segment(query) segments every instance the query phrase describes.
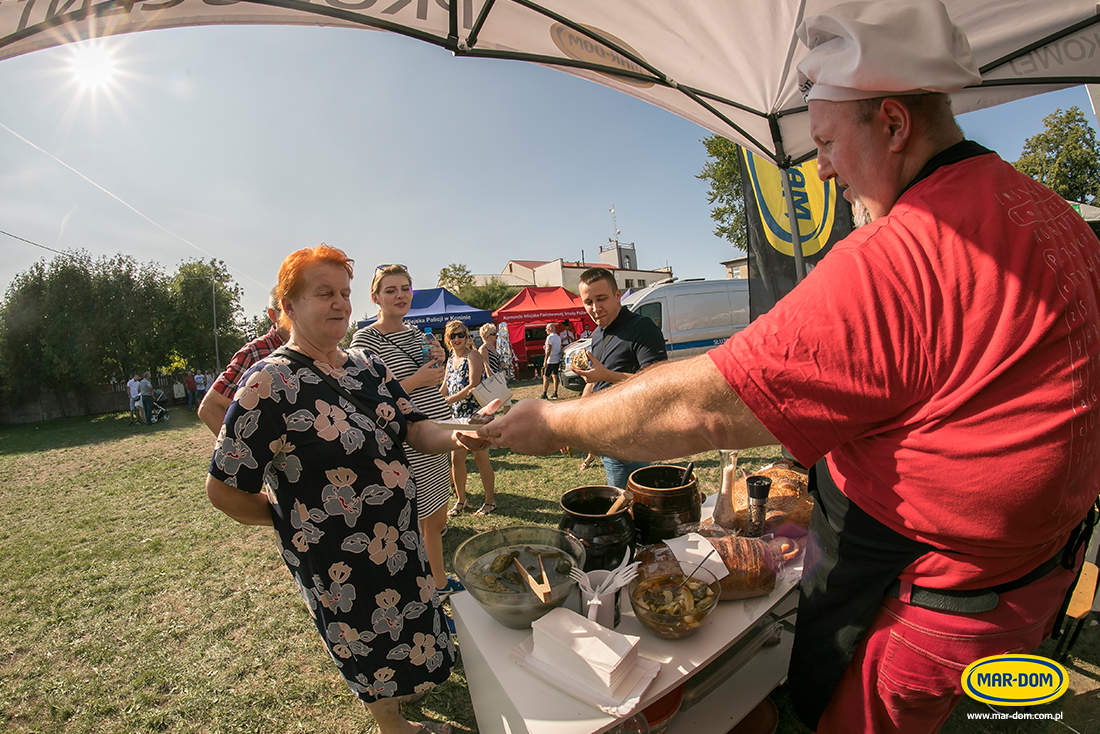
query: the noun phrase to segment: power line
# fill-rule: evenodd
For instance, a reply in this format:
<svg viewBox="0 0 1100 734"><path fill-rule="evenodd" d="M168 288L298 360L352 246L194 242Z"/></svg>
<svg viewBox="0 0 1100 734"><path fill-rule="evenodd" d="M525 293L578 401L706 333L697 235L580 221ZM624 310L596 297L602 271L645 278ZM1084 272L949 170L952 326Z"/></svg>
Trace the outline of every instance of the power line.
<svg viewBox="0 0 1100 734"><path fill-rule="evenodd" d="M8 232L0 230L0 234L8 236L34 246L56 253L62 255L71 255L71 253L59 251L57 250Z"/></svg>
<svg viewBox="0 0 1100 734"><path fill-rule="evenodd" d="M47 156L121 204L146 221L167 234L181 241L209 257L217 259L215 255L204 250L192 242L161 225L125 201L51 153L43 149L0 122L0 128L8 132L15 137L41 153ZM253 281L259 285L266 287L263 283L244 272L226 263L226 267ZM42 247L36 243L30 243Z"/></svg>

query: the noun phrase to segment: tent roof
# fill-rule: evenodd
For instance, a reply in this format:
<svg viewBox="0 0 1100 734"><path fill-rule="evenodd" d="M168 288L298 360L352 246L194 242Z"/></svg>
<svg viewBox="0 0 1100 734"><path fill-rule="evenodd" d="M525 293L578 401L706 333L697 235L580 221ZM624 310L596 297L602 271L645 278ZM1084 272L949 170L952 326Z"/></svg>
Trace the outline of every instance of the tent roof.
<svg viewBox="0 0 1100 734"><path fill-rule="evenodd" d="M90 3L0 2L0 58L6 58L70 41L149 29L212 24L289 24L368 28L398 33L446 48L457 56L524 60L550 66L623 92L670 111L765 156L782 167L808 159L816 153L809 132L807 108L797 87L796 66L807 52L794 33L803 19L836 4L838 0L699 0L671 3L666 0L539 0L475 0L445 3L303 3L298 0L259 0L229 3L188 1L165 3ZM956 114L1079 84L1100 83L1095 39L1100 23L1095 0L944 0L950 16L966 33L983 78L981 84L951 95Z"/></svg>
<svg viewBox="0 0 1100 734"><path fill-rule="evenodd" d="M492 314L495 322L525 322L541 320L549 321L580 317L586 314L580 297L560 287L526 287Z"/></svg>
<svg viewBox="0 0 1100 734"><path fill-rule="evenodd" d="M490 311L471 306L444 288L433 288L414 291L411 307L404 321L419 327L442 327L450 320L458 320L470 326L477 326L492 321ZM357 323L360 329L377 321L377 315Z"/></svg>

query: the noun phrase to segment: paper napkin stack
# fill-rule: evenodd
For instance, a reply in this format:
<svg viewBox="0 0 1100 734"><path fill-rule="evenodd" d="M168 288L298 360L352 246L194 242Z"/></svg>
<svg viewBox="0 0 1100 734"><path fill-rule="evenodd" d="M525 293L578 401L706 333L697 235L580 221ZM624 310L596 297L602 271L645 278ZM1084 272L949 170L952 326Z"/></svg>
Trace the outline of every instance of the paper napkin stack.
<svg viewBox="0 0 1100 734"><path fill-rule="evenodd" d="M533 657L581 683L611 697L616 697L622 684L634 670L637 662L639 637L618 633L563 607L559 607L532 623Z"/></svg>

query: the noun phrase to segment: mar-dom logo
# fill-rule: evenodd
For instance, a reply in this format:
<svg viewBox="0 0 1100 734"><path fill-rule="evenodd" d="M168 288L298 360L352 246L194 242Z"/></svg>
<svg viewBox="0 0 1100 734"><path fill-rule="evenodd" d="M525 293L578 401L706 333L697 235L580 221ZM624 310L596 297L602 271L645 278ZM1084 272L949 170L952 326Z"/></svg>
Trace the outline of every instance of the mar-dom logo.
<svg viewBox="0 0 1100 734"><path fill-rule="evenodd" d="M615 70L631 72L651 76L650 72L611 48L588 37L561 23L554 23L550 29L551 39L555 45L563 54L575 60L607 68L614 79L624 84L639 88L647 88L655 85L651 82L615 74ZM643 58L635 49L611 34L594 27L583 26L594 34L638 58Z"/></svg>
<svg viewBox="0 0 1100 734"><path fill-rule="evenodd" d="M1056 662L1039 656L1022 654L1004 654L981 659L971 664L963 671L961 683L967 694L976 700L990 704L1005 706L1027 706L1047 703L1063 695L1068 687L1068 676L1064 667Z"/></svg>

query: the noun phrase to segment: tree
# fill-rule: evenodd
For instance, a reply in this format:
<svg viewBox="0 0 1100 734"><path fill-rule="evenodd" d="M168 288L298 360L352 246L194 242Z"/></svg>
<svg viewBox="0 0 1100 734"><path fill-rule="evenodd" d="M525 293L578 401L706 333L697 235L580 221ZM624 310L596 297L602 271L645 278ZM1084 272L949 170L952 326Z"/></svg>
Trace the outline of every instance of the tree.
<svg viewBox="0 0 1100 734"><path fill-rule="evenodd" d="M58 256L48 263L40 261L12 280L0 309L0 372L9 393L35 395L42 387L60 393L71 390L84 397L93 385L137 371L154 370L165 364L172 342L165 337L171 320L164 275L156 266L141 266L126 256L93 260L86 252L78 251Z"/></svg>
<svg viewBox="0 0 1100 734"><path fill-rule="evenodd" d="M476 308L491 311L496 310L519 292L520 288L509 285L499 278L495 277L483 285L470 284L462 288L456 293L463 301Z"/></svg>
<svg viewBox="0 0 1100 734"><path fill-rule="evenodd" d="M707 152L708 158L697 178L709 181L710 187L707 193L708 204L714 205L711 215L716 224L714 234L731 242L733 246L743 252L747 251L747 226L741 182L739 155L739 146L721 136L710 136L702 140Z"/></svg>
<svg viewBox="0 0 1100 734"><path fill-rule="evenodd" d="M1020 159L1013 164L1017 170L1035 179L1068 200L1091 204L1100 192L1100 148L1094 131L1079 108L1075 106L1063 112L1060 108L1044 118L1045 131L1026 140Z"/></svg>
<svg viewBox="0 0 1100 734"><path fill-rule="evenodd" d="M472 275L465 264L452 263L440 270L437 286L446 288L457 295L460 290L466 286L474 284L474 279Z"/></svg>
<svg viewBox="0 0 1100 734"><path fill-rule="evenodd" d="M164 366L172 349L171 326L173 320L165 273L154 263L140 263L130 256L120 255L96 260L92 269L95 299L88 310L94 314L97 351L94 360L104 380L113 377L126 379L135 371L154 370Z"/></svg>
<svg viewBox="0 0 1100 734"><path fill-rule="evenodd" d="M187 364L212 369L223 366L226 361L246 340L238 324L241 290L230 274L224 262L212 259L208 262L192 259L181 264L170 280L169 290L173 301L174 322L173 346ZM219 351L215 355L215 343Z"/></svg>

